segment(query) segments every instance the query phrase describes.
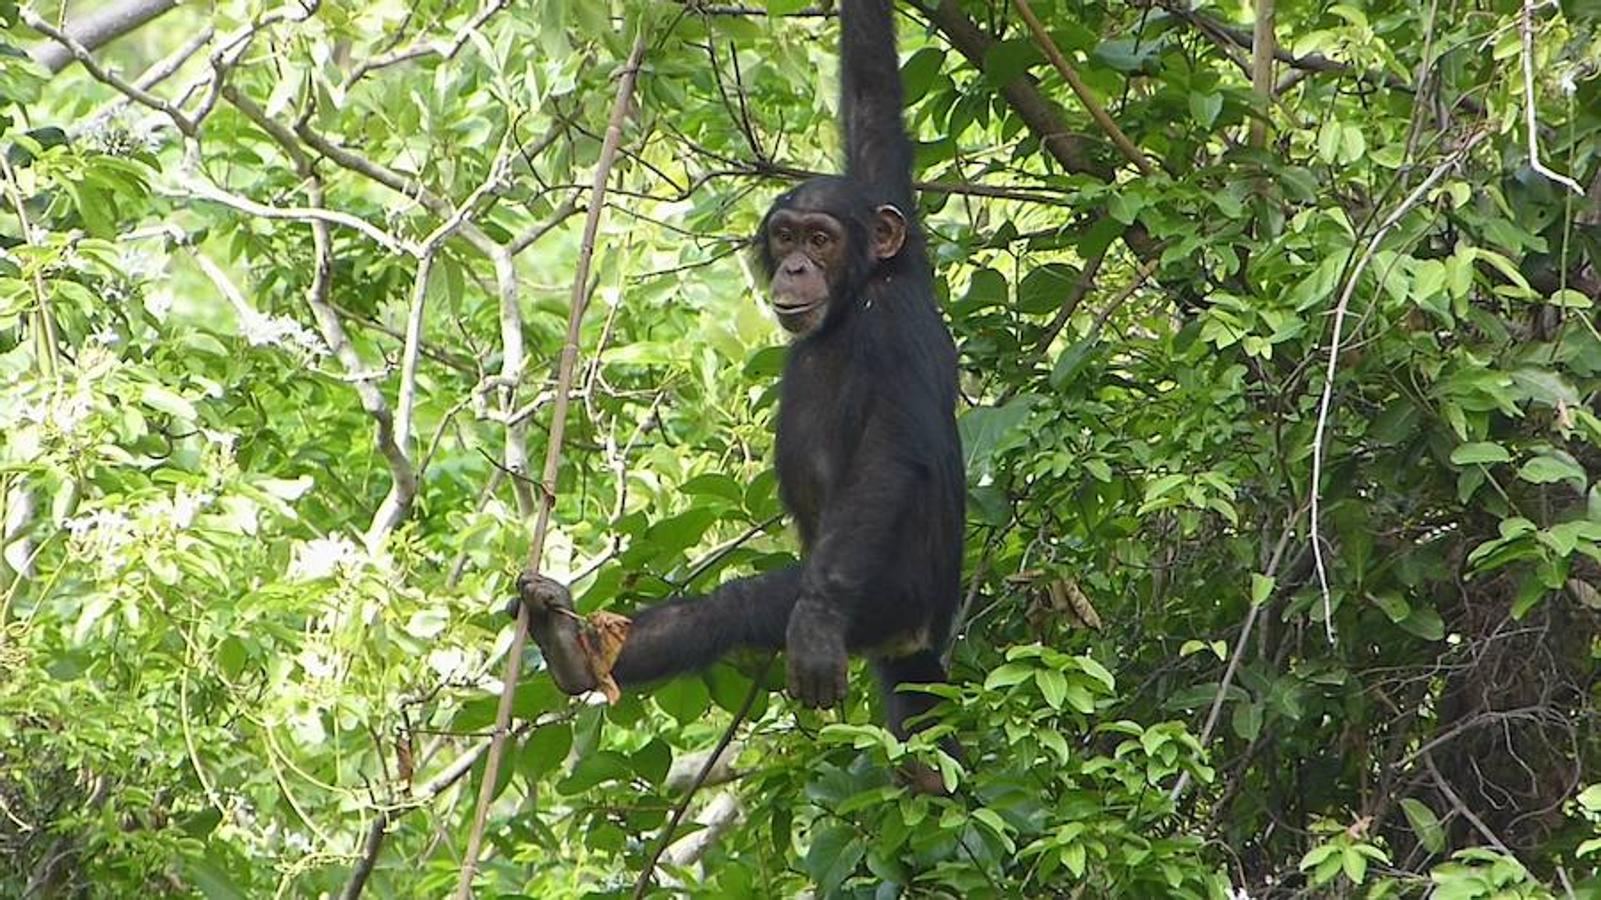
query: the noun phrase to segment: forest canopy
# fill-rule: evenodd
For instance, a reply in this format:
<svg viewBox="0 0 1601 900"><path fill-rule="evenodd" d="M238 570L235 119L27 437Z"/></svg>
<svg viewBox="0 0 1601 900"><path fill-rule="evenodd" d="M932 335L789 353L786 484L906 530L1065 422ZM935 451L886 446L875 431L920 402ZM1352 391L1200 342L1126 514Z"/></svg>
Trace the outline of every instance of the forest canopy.
<svg viewBox="0 0 1601 900"><path fill-rule="evenodd" d="M0 896L436 896L1196 897L1601 897L1601 741L1596 730L1601 591L1601 1L908 0L894 4L916 184L939 305L960 353L959 427L967 487L963 606L934 729L898 740L858 671L842 708L810 711L785 694L783 668L753 653L607 701L565 697L503 611L526 561L571 587L580 613L620 613L794 562L799 544L778 497L772 437L786 341L767 308L750 239L772 197L841 162L837 0L563 0L0 3ZM892 774L913 760L937 772L945 794L914 792Z"/></svg>

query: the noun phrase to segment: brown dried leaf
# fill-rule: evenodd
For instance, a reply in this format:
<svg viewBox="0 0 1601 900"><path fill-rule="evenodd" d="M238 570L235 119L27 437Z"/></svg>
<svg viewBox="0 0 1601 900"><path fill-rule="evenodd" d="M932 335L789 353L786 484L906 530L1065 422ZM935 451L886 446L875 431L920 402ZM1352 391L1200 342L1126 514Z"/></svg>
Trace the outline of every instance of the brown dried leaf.
<svg viewBox="0 0 1601 900"><path fill-rule="evenodd" d="M631 625L631 620L624 616L603 611L592 614L587 621L587 627L579 634L579 643L597 683L596 687L605 695L609 703L615 704L620 699L620 689L610 673L627 638Z"/></svg>
<svg viewBox="0 0 1601 900"><path fill-rule="evenodd" d="M406 789L409 793L413 785L415 771L413 737L410 731L401 731L396 734L394 744L398 774Z"/></svg>
<svg viewBox="0 0 1601 900"><path fill-rule="evenodd" d="M1064 585L1063 590L1067 602L1080 624L1092 630L1100 630L1103 625L1098 613L1075 581L1068 580L1060 583Z"/></svg>

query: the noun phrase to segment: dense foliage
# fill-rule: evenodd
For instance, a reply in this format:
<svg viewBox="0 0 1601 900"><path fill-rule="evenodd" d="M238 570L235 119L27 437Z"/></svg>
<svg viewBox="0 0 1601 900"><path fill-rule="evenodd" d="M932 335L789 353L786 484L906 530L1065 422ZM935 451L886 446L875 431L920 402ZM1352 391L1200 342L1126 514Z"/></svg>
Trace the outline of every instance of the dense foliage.
<svg viewBox="0 0 1601 900"><path fill-rule="evenodd" d="M719 896L1601 896L1601 747L1595 730L1601 559L1601 373L1601 4L1591 1L1278 2L1275 63L1252 51L1262 9L1243 2L921 0L901 5L903 74L942 300L962 353L969 514L967 615L939 728L902 745L877 726L865 686L839 712L808 714L774 691L782 669L745 657L605 707L561 698L529 650L477 877L480 895L626 896L665 841L655 890ZM592 297L583 319L543 565L575 583L582 609L619 611L792 559L768 454L782 341L759 301L744 242L773 192L836 161L833 5L677 2L265 3L183 4L116 42L65 52L60 25L105 4L0 4L0 245L0 895L437 896L452 890L468 842L512 630L499 610L529 549L573 297ZM622 71L637 40L642 60L607 187L591 278L575 292L583 223ZM909 755L938 767L952 795L912 794L889 775ZM731 723L737 757L686 790ZM965 767L933 749L944 728L968 747Z"/></svg>

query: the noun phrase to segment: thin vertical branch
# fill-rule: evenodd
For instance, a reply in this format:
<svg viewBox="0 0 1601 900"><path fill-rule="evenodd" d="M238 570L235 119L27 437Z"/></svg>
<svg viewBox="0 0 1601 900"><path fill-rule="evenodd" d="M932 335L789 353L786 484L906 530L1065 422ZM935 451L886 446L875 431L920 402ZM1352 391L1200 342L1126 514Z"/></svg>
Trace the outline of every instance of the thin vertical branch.
<svg viewBox="0 0 1601 900"><path fill-rule="evenodd" d="M1332 599L1322 547L1320 526L1321 485L1324 463L1324 438L1332 402L1333 386L1342 340L1343 326L1355 288L1382 241L1409 211L1423 199L1436 183L1462 160L1488 134L1479 130L1469 137L1459 149L1435 168L1386 218L1367 243L1347 280L1334 310L1333 332L1330 339L1327 363L1312 443L1312 459L1309 536L1321 595L1327 639L1333 644L1335 634L1332 619Z"/></svg>
<svg viewBox="0 0 1601 900"><path fill-rule="evenodd" d="M1521 34L1527 149L1531 168L1539 174L1568 188L1575 193L1583 195L1585 190L1573 179L1546 167L1540 159L1538 140L1538 127L1535 105L1533 51L1533 12L1535 0L1523 0L1519 25Z"/></svg>
<svg viewBox="0 0 1601 900"><path fill-rule="evenodd" d="M596 167L573 287L567 332L559 364L555 403L541 484L542 490L527 563L528 569L537 571L552 510L566 420L584 313L589 299L589 275L609 175L617 154L623 122L629 109L635 83L646 46L644 30L640 30L621 73L621 79ZM469 898L481 848L487 815L498 778L499 766L509 732L510 715L527 633L526 608L520 603L512 644L507 654L496 723L479 790L473 822L459 876L456 893L458 900Z"/></svg>
<svg viewBox="0 0 1601 900"><path fill-rule="evenodd" d="M517 388L525 362L525 344L513 253L505 247L496 245L491 255L496 275L502 350L502 366L500 375L502 411L507 414L503 453L503 466L511 474L519 515L525 519L535 513L534 499L527 483L529 472L525 422L511 420L510 415L517 406Z"/></svg>
<svg viewBox="0 0 1601 900"><path fill-rule="evenodd" d="M1251 72L1253 91L1262 105L1261 118L1253 118L1250 131L1250 146L1260 149L1266 146L1267 134L1266 115L1272 104L1274 93L1273 66L1276 49L1274 0L1257 0L1253 37L1253 54L1251 64Z"/></svg>

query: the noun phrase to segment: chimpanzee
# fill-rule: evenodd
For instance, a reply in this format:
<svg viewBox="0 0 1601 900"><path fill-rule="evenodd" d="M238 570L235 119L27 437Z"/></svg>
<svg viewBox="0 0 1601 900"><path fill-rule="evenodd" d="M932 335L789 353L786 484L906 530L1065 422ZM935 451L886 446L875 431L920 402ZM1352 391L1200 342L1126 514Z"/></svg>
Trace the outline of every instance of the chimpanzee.
<svg viewBox="0 0 1601 900"><path fill-rule="evenodd" d="M904 738L906 719L932 706L928 694L896 692L897 684L939 682L947 677L939 656L959 603L965 483L955 417L958 356L935 304L930 260L916 222L911 176L912 146L902 124L903 91L898 71L891 0L844 0L840 8L842 84L841 113L847 154L846 175L814 178L777 197L754 239L777 318L793 339L781 384L776 441L781 497L798 525L804 560L797 565L727 582L707 596L673 600L637 612L610 675L623 686L704 668L735 646L787 650L789 692L808 707L834 706L846 696L848 652L867 655L884 690L889 727ZM571 694L597 685L566 588L531 571L517 580L532 632L558 685Z"/></svg>

